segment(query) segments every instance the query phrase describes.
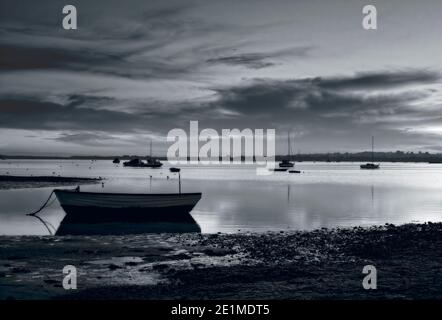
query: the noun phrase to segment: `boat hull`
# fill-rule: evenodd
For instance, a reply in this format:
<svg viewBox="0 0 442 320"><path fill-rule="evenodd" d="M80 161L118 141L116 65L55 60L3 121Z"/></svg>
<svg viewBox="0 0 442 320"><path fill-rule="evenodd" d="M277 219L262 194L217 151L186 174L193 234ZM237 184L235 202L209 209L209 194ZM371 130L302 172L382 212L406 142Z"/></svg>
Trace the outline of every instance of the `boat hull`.
<svg viewBox="0 0 442 320"><path fill-rule="evenodd" d="M190 223L194 222L190 212L201 198L201 193L175 194L118 194L96 193L78 192L63 190L56 190L55 194L66 214L63 222L68 223L85 223L89 224L98 223L108 223L119 222L128 223L151 222L179 222Z"/></svg>
<svg viewBox="0 0 442 320"><path fill-rule="evenodd" d="M290 168L294 167L294 164L292 163L279 163L279 167L284 168Z"/></svg>
<svg viewBox="0 0 442 320"><path fill-rule="evenodd" d="M137 165L123 164L125 168L126 167L141 168L160 168L164 165L162 164L143 164Z"/></svg>
<svg viewBox="0 0 442 320"><path fill-rule="evenodd" d="M360 166L361 169L372 170L379 169L380 167L380 165L378 164L371 164L370 163L361 165Z"/></svg>

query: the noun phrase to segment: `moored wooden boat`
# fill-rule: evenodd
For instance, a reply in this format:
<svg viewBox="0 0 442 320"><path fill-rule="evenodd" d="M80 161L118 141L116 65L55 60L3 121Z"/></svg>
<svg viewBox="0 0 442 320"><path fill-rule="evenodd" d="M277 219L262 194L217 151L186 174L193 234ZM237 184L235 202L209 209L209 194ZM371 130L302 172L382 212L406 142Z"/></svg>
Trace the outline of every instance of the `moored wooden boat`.
<svg viewBox="0 0 442 320"><path fill-rule="evenodd" d="M72 223L100 223L123 222L131 223L142 222L186 222L193 221L190 212L201 198L201 193L161 194L141 194L107 193L81 192L72 190L66 190L56 189L54 192L61 206L67 214L63 222Z"/></svg>

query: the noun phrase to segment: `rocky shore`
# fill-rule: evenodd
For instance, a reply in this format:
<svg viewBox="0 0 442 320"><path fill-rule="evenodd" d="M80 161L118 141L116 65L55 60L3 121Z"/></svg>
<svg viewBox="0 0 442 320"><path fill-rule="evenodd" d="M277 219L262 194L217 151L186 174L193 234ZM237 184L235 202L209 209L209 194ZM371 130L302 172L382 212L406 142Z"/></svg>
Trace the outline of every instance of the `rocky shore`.
<svg viewBox="0 0 442 320"><path fill-rule="evenodd" d="M3 237L0 243L0 299L245 299L442 299L442 223L427 224L387 225L368 228L334 229L321 229L308 232L290 232L255 234L250 233L234 234L157 234L114 236L14 237ZM78 271L78 289L67 291L62 288L63 270L64 265L74 265ZM365 290L362 286L363 275L362 270L365 265L374 265L377 270L377 290Z"/></svg>

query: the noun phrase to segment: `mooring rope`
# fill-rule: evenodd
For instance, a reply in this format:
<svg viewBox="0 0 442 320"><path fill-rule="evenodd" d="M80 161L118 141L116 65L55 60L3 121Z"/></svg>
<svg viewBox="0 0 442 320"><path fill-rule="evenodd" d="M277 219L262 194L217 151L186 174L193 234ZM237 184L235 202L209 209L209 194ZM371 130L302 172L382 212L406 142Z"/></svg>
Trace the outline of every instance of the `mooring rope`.
<svg viewBox="0 0 442 320"><path fill-rule="evenodd" d="M25 214L28 216L34 216L40 212L46 207L49 202L51 198L54 193L54 190L53 190L46 201L45 202L37 211L31 213Z"/></svg>

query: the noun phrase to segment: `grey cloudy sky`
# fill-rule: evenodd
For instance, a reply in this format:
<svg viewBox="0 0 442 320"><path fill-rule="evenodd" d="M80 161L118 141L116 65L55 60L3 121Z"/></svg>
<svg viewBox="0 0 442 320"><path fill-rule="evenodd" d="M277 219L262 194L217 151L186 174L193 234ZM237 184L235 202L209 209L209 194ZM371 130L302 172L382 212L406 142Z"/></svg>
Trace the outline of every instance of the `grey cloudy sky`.
<svg viewBox="0 0 442 320"><path fill-rule="evenodd" d="M189 121L198 119L201 128L275 128L282 138L290 130L295 137L295 150L306 152L357 151L368 148L371 135L377 136L377 148L384 150L442 151L442 87L441 0L414 1L394 0L385 1L339 0L282 1L254 0L69 1L0 1L0 154L122 154L143 153L150 138L154 140L156 153L164 153L167 147L165 137L172 128L188 129ZM367 31L362 28L362 6L374 3L378 10L378 31ZM67 4L76 5L78 12L78 30L62 30L62 7ZM281 138L278 149L284 151L285 143Z"/></svg>

